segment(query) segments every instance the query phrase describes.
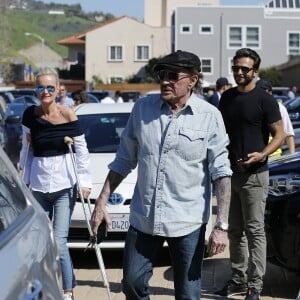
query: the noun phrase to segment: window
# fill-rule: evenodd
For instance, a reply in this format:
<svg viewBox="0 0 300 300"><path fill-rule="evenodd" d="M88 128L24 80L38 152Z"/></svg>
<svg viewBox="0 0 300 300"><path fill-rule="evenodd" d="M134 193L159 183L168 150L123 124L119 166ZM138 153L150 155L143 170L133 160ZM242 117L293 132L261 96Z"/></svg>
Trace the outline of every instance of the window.
<svg viewBox="0 0 300 300"><path fill-rule="evenodd" d="M260 40L261 40L260 35L260 27L256 26L229 26L229 37L228 42L229 40L228 48L239 48L244 47L255 48L259 48L261 43Z"/></svg>
<svg viewBox="0 0 300 300"><path fill-rule="evenodd" d="M121 76L112 76L109 78L109 82L108 82L109 84L122 83L124 82L124 78Z"/></svg>
<svg viewBox="0 0 300 300"><path fill-rule="evenodd" d="M202 58L201 61L201 70L203 74L212 74L212 59L210 58Z"/></svg>
<svg viewBox="0 0 300 300"><path fill-rule="evenodd" d="M27 208L28 207L25 196L21 188L18 184L18 182L13 176L9 167L6 163L1 156L0 161L1 166L0 175L0 234L6 229L15 223L16 221Z"/></svg>
<svg viewBox="0 0 300 300"><path fill-rule="evenodd" d="M119 45L111 45L113 46L109 46L109 56L108 60L111 61L122 61L123 59L123 47Z"/></svg>
<svg viewBox="0 0 300 300"><path fill-rule="evenodd" d="M181 24L180 27L180 33L183 34L192 34L192 25L188 24Z"/></svg>
<svg viewBox="0 0 300 300"><path fill-rule="evenodd" d="M213 26L211 25L205 25L201 24L203 25L199 25L199 34L213 34Z"/></svg>
<svg viewBox="0 0 300 300"><path fill-rule="evenodd" d="M147 45L138 45L137 47L136 45L135 54L135 60L138 61L148 61L149 59L149 54L150 50L149 52L150 47Z"/></svg>
<svg viewBox="0 0 300 300"><path fill-rule="evenodd" d="M289 32L288 35L288 55L299 55L300 53L300 32Z"/></svg>

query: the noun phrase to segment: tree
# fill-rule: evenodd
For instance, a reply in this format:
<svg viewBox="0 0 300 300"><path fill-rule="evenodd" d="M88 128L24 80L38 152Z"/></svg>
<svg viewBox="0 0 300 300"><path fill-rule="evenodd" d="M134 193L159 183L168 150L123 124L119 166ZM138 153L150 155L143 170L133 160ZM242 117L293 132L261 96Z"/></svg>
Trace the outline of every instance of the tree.
<svg viewBox="0 0 300 300"><path fill-rule="evenodd" d="M266 79L270 81L273 87L274 86L281 86L282 84L282 75L280 71L274 66L274 67L267 68L265 69L261 69L259 72L259 77L262 79Z"/></svg>
<svg viewBox="0 0 300 300"><path fill-rule="evenodd" d="M160 57L158 58L154 58L150 59L148 63L145 67L146 79L145 81L149 83L153 83L153 82L157 83L159 81L156 78L155 73L154 75L153 68L156 63L157 63L160 58Z"/></svg>
<svg viewBox="0 0 300 300"><path fill-rule="evenodd" d="M11 76L12 76L11 72L10 63L10 58L7 58L8 48L9 50L10 38L10 30L6 13L7 1L5 0L0 0L0 36L1 43L0 44L0 76L4 82L9 82L12 80Z"/></svg>

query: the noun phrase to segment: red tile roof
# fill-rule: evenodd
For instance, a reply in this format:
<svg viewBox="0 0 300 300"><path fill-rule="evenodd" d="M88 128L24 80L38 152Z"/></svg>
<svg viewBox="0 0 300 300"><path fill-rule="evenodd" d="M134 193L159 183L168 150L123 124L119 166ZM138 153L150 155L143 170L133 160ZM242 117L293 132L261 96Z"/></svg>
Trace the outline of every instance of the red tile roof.
<svg viewBox="0 0 300 300"><path fill-rule="evenodd" d="M85 37L87 33L92 31L110 24L114 22L118 21L123 18L129 18L126 16L121 16L123 17L115 18L111 19L105 22L99 24L88 29L78 32L73 35L63 39L59 40L57 43L61 45L80 44L85 44Z"/></svg>

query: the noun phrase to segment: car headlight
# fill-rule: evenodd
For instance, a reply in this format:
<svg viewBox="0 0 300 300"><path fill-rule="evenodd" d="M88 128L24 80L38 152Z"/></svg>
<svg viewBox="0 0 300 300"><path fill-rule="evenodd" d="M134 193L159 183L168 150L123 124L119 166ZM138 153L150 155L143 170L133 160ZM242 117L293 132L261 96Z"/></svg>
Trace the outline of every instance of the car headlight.
<svg viewBox="0 0 300 300"><path fill-rule="evenodd" d="M300 191L300 174L296 173L289 173L287 174L283 174L272 176L270 176L269 183L269 194L275 196L281 196L287 194L292 194Z"/></svg>

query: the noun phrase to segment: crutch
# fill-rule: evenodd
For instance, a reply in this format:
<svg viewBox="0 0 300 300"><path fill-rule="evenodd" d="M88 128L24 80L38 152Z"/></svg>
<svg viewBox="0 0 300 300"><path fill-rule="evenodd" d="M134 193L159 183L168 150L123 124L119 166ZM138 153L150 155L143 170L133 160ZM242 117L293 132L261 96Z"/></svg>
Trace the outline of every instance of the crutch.
<svg viewBox="0 0 300 300"><path fill-rule="evenodd" d="M64 136L64 142L68 145L69 151L71 155L71 158L77 183L77 188L79 192L80 199L82 204L85 217L88 229L90 236L90 241L89 245L95 249L95 251L100 269L101 273L103 279L104 287L106 287L109 300L112 300L111 296L108 279L107 278L104 264L102 254L100 248L100 247L97 243L97 237L93 235L91 227L85 206L85 201L82 193L81 186L78 175L74 155L72 148L73 140L71 137L66 136L65 138ZM89 212L91 216L91 212L90 203L88 203L89 211Z"/></svg>

